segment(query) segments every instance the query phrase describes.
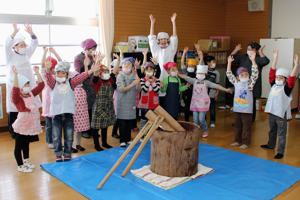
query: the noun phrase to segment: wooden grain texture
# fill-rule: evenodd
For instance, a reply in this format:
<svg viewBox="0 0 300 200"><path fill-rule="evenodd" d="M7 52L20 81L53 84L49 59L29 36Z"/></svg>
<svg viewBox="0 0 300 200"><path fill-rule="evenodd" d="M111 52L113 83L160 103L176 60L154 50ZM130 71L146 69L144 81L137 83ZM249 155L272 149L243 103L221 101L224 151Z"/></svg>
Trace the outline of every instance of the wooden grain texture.
<svg viewBox="0 0 300 200"><path fill-rule="evenodd" d="M179 177L190 176L194 175L197 171L198 161L198 148L200 132L200 129L192 123L180 122L180 124L184 127L186 131L180 132L177 131L173 132L168 132L160 130L156 131L152 137L151 150L151 171L160 175L172 177Z"/></svg>
<svg viewBox="0 0 300 200"><path fill-rule="evenodd" d="M2 93L2 105L3 117L4 118L0 119L0 127L6 127L7 125L8 120L8 116L6 112L6 89L5 84L1 84L0 87L1 85Z"/></svg>

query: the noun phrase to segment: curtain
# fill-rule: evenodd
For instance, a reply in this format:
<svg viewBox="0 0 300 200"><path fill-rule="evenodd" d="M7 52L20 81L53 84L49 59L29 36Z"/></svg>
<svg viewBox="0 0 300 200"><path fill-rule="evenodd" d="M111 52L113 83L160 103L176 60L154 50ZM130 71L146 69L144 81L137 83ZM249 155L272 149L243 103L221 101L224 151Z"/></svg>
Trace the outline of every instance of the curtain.
<svg viewBox="0 0 300 200"><path fill-rule="evenodd" d="M101 53L105 55L105 57L103 63L104 64L109 67L111 62L111 55L114 37L114 0L99 0L99 15L98 19L99 35L99 44Z"/></svg>

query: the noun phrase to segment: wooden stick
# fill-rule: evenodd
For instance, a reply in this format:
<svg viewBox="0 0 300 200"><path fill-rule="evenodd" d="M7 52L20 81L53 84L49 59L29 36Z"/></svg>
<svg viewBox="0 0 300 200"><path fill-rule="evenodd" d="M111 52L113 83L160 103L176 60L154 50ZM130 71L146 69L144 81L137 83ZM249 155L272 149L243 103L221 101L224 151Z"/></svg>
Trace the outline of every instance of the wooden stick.
<svg viewBox="0 0 300 200"><path fill-rule="evenodd" d="M145 117L146 115L146 118L152 122L154 122L158 116L151 110L150 110L146 113ZM164 121L158 126L163 130L168 131L175 131L169 124Z"/></svg>
<svg viewBox="0 0 300 200"><path fill-rule="evenodd" d="M177 131L185 131L185 130L171 115L160 106L158 106L154 111L155 113L164 118L167 123L174 129Z"/></svg>
<svg viewBox="0 0 300 200"><path fill-rule="evenodd" d="M101 189L106 182L113 173L125 158L127 155L133 148L143 135L147 133L152 126L152 122L148 121L143 128L134 139L127 149L126 150L117 161L105 176L96 188Z"/></svg>
<svg viewBox="0 0 300 200"><path fill-rule="evenodd" d="M149 131L137 150L134 155L125 169L122 174L122 177L126 176L128 172L138 157L148 141L159 126L162 121L163 123L164 118L159 116L152 125L151 129Z"/></svg>

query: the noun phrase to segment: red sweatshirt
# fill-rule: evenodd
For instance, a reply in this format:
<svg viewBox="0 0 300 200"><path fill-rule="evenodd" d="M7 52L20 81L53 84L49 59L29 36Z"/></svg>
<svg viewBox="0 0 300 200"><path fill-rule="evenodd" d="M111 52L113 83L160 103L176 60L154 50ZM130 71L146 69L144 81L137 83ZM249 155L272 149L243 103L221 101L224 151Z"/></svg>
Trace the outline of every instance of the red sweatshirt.
<svg viewBox="0 0 300 200"><path fill-rule="evenodd" d="M284 90L287 96L290 96L291 93L294 86L295 86L296 78L295 76L289 76L287 79L287 81L284 87ZM272 87L275 83L276 75L276 69L272 69L271 67L269 74L269 82L271 85Z"/></svg>

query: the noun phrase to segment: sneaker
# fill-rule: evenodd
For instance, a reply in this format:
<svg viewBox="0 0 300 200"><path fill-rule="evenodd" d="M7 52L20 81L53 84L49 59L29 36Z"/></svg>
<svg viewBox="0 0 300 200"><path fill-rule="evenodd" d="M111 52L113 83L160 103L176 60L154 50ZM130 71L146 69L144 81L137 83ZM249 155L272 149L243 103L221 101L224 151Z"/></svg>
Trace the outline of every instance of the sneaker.
<svg viewBox="0 0 300 200"><path fill-rule="evenodd" d="M30 173L34 171L30 168L29 168L23 164L23 165L17 167L17 171L19 172L26 173Z"/></svg>
<svg viewBox="0 0 300 200"><path fill-rule="evenodd" d="M207 138L208 136L208 132L205 132L202 134L202 138Z"/></svg>
<svg viewBox="0 0 300 200"><path fill-rule="evenodd" d="M56 162L63 162L63 160L62 156L56 156Z"/></svg>
<svg viewBox="0 0 300 200"><path fill-rule="evenodd" d="M72 153L78 153L78 150L77 149L72 147Z"/></svg>
<svg viewBox="0 0 300 200"><path fill-rule="evenodd" d="M247 149L249 147L247 145L243 144L239 147L239 148L243 150Z"/></svg>
<svg viewBox="0 0 300 200"><path fill-rule="evenodd" d="M71 155L65 155L64 158L64 162L70 161L71 159Z"/></svg>
<svg viewBox="0 0 300 200"><path fill-rule="evenodd" d="M272 149L270 150L275 149L271 147L266 144L265 145L261 145L261 148L266 149Z"/></svg>
<svg viewBox="0 0 300 200"><path fill-rule="evenodd" d="M50 149L54 149L54 144L50 143L49 145L48 143L48 148Z"/></svg>
<svg viewBox="0 0 300 200"><path fill-rule="evenodd" d="M211 124L210 125L211 128L215 128L215 124L213 123Z"/></svg>
<svg viewBox="0 0 300 200"><path fill-rule="evenodd" d="M123 143L120 143L120 147L125 148L127 146L125 142L121 142Z"/></svg>
<svg viewBox="0 0 300 200"><path fill-rule="evenodd" d="M279 159L283 158L284 155L279 153L277 153L274 157L274 159Z"/></svg>
<svg viewBox="0 0 300 200"><path fill-rule="evenodd" d="M29 159L24 159L24 164L22 164L31 169L33 169L35 168L35 165L30 162Z"/></svg>
<svg viewBox="0 0 300 200"><path fill-rule="evenodd" d="M229 145L233 146L236 147L236 146L240 146L240 143L236 142L233 143Z"/></svg>
<svg viewBox="0 0 300 200"><path fill-rule="evenodd" d="M76 149L80 151L85 151L85 148L80 145L76 145Z"/></svg>
<svg viewBox="0 0 300 200"><path fill-rule="evenodd" d="M102 144L102 148L103 147L107 149L112 148L112 146L106 143L107 144Z"/></svg>

